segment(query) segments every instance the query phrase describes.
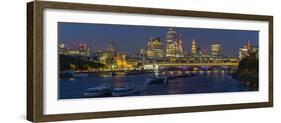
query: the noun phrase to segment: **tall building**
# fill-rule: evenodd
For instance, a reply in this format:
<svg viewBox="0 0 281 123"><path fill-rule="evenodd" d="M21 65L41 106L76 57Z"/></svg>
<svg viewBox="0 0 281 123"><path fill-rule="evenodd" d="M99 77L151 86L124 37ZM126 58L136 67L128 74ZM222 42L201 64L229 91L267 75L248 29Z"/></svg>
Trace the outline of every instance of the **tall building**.
<svg viewBox="0 0 281 123"><path fill-rule="evenodd" d="M167 40L166 49L166 57L175 57L176 55L176 54L178 47L177 39L176 34L175 28L169 28L168 33L167 31L166 42Z"/></svg>
<svg viewBox="0 0 281 123"><path fill-rule="evenodd" d="M198 52L198 47L195 40L193 39L192 40L191 54L193 55L196 55Z"/></svg>
<svg viewBox="0 0 281 123"><path fill-rule="evenodd" d="M142 64L144 64L146 60L146 50L142 49L140 49L139 52L139 59L140 59Z"/></svg>
<svg viewBox="0 0 281 123"><path fill-rule="evenodd" d="M146 56L151 58L152 56L153 58L154 53L153 52L151 39L150 41L148 41L147 46L146 50L147 48L146 52Z"/></svg>
<svg viewBox="0 0 281 123"><path fill-rule="evenodd" d="M239 58L240 60L244 58L250 58L248 57L254 58L258 58L258 48L253 46L252 45L249 40L248 43L242 47L240 48L239 53Z"/></svg>
<svg viewBox="0 0 281 123"><path fill-rule="evenodd" d="M147 46L147 53L146 53L148 58L154 58L159 59L163 57L163 53L162 44L160 40L160 38L154 38L152 37L148 43Z"/></svg>
<svg viewBox="0 0 281 123"><path fill-rule="evenodd" d="M177 50L176 57L183 57L184 55L184 48L183 44L184 46L183 41L183 34L180 33L178 36L178 43L177 41L178 46Z"/></svg>
<svg viewBox="0 0 281 123"><path fill-rule="evenodd" d="M240 60L249 56L248 49L245 47L241 47L239 50L239 58Z"/></svg>
<svg viewBox="0 0 281 123"><path fill-rule="evenodd" d="M221 44L217 42L216 42L212 44L211 47L211 54L213 57L217 57L221 56Z"/></svg>

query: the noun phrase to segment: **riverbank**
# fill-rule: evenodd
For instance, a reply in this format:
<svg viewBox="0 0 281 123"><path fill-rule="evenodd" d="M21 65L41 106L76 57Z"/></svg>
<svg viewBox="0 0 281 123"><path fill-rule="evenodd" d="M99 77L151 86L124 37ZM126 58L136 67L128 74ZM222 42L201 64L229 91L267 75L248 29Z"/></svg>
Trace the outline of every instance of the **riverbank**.
<svg viewBox="0 0 281 123"><path fill-rule="evenodd" d="M233 75L233 79L234 78L242 82L243 83L245 83L250 86L253 90L258 91L259 87L259 63L258 59L248 57L250 58L245 58L241 60L239 64L238 69Z"/></svg>
<svg viewBox="0 0 281 123"><path fill-rule="evenodd" d="M259 87L259 80L257 76L251 76L247 75L237 72L233 74L232 73L232 78L237 80L241 82L242 83L246 84L247 85L253 89L254 91L258 91Z"/></svg>

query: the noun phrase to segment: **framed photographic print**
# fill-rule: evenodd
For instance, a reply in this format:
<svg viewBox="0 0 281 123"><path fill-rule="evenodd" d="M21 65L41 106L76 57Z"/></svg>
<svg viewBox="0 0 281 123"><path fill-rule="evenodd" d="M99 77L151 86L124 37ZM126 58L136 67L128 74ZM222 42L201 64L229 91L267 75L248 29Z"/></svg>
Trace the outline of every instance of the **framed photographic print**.
<svg viewBox="0 0 281 123"><path fill-rule="evenodd" d="M209 12L163 9L101 5L89 4L35 1L27 4L27 43L28 48L27 63L27 119L34 122L38 122L100 118L130 116L192 112L251 108L268 107L273 107L273 16Z"/></svg>

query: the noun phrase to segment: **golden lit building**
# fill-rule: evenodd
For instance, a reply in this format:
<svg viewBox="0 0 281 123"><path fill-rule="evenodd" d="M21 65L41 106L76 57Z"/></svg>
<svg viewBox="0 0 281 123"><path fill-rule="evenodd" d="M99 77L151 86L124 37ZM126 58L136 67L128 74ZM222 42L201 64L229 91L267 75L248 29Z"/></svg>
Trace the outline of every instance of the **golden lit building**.
<svg viewBox="0 0 281 123"><path fill-rule="evenodd" d="M177 57L184 57L184 48L183 44L184 46L183 41L183 34L179 34L178 37L178 44L177 42L178 46L176 56Z"/></svg>
<svg viewBox="0 0 281 123"><path fill-rule="evenodd" d="M198 48L195 40L193 38L192 42L191 53L194 55L198 53L198 50L197 52Z"/></svg>
<svg viewBox="0 0 281 123"><path fill-rule="evenodd" d="M166 50L166 57L176 57L176 54L178 47L177 39L176 34L175 28L169 28L168 33L167 31L166 41L167 39Z"/></svg>
<svg viewBox="0 0 281 123"><path fill-rule="evenodd" d="M211 47L211 53L213 57L217 57L221 56L221 47L220 43L216 42L212 44Z"/></svg>
<svg viewBox="0 0 281 123"><path fill-rule="evenodd" d="M147 53L146 53L148 58L156 58L158 59L163 57L162 42L161 44L160 38L151 38L147 45Z"/></svg>
<svg viewBox="0 0 281 123"><path fill-rule="evenodd" d="M132 66L128 64L126 60L126 55L121 53L118 53L115 58L116 64L118 69L126 69L131 67Z"/></svg>

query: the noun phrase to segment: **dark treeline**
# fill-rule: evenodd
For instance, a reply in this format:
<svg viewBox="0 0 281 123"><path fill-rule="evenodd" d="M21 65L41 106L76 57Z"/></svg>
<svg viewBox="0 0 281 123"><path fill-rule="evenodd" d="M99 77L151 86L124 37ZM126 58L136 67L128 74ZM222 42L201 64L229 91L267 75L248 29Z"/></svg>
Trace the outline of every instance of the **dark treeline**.
<svg viewBox="0 0 281 123"><path fill-rule="evenodd" d="M63 55L59 55L59 65L60 65L59 67L60 71L71 70L87 70L91 69L95 68L93 69L105 68L105 65L104 64L90 61L84 60L80 58L74 57Z"/></svg>
<svg viewBox="0 0 281 123"><path fill-rule="evenodd" d="M242 59L239 63L238 70L236 73L235 78L239 79L238 80L247 82L251 87L253 87L254 90L258 90L258 85L259 69L259 60L255 58L246 58Z"/></svg>
<svg viewBox="0 0 281 123"><path fill-rule="evenodd" d="M250 58L245 58L241 60L238 67L239 69L239 71L247 71L254 72L258 72L259 64L259 63L258 59Z"/></svg>

